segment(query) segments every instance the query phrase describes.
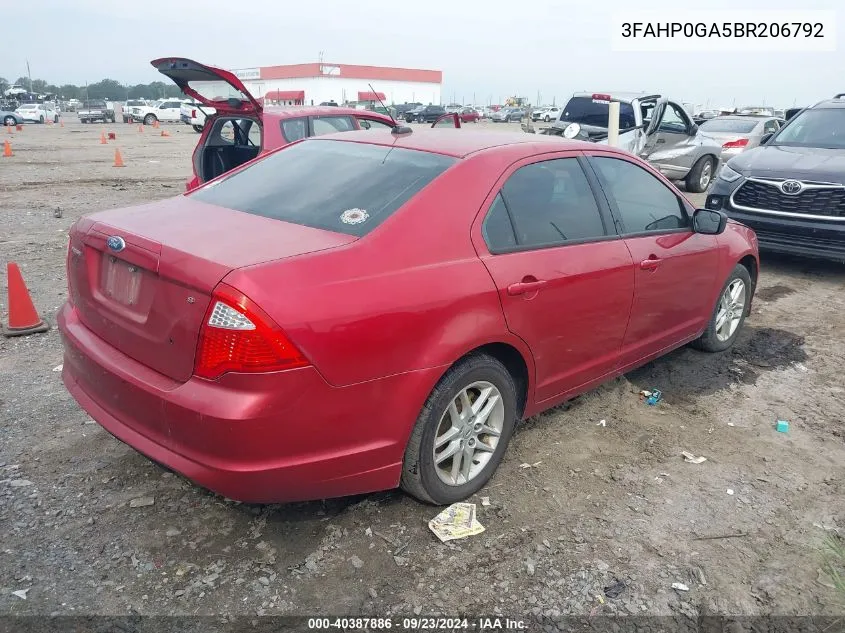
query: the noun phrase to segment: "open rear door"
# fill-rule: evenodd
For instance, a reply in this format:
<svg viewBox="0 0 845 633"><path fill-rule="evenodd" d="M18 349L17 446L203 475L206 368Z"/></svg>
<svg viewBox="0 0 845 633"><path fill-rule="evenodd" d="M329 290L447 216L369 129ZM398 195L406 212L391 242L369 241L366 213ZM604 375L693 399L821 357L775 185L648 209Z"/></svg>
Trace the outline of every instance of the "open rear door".
<svg viewBox="0 0 845 633"><path fill-rule="evenodd" d="M220 114L233 114L259 116L263 108L261 103L254 98L239 79L231 72L210 66L206 66L185 58L169 57L154 60L150 63L161 73L169 78L185 93L205 105L212 107Z"/></svg>
<svg viewBox="0 0 845 633"><path fill-rule="evenodd" d="M455 113L446 113L435 120L431 127L434 128L461 128L461 123L459 114Z"/></svg>

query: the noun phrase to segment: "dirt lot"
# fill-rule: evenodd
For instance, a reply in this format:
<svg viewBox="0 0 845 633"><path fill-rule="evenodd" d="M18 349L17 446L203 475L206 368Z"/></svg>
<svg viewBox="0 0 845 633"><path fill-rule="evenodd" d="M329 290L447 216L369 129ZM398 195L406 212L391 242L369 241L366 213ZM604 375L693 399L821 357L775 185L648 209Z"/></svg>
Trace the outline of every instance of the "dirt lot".
<svg viewBox="0 0 845 633"><path fill-rule="evenodd" d="M426 527L436 510L394 491L354 498L281 506L248 506L219 498L160 468L109 435L85 415L66 392L55 369L63 361L58 332L0 341L0 609L3 614L414 614L503 613L528 617L567 614L632 614L694 616L701 614L843 614L843 607L820 572L820 546L829 533L845 529L845 380L845 266L770 257L765 258L753 312L734 351L711 356L685 348L522 425L490 487L474 499L485 533L445 546ZM68 122L65 127L30 126L10 136L14 157L0 159L0 259L19 263L40 312L51 319L66 295L64 259L68 227L83 213L181 194L197 134L182 124L165 125L170 137L132 125L98 126ZM641 402L637 392L653 386L663 391L665 401L654 407ZM708 457L702 464L685 463L681 450ZM101 146L102 130L117 131L117 140ZM775 432L777 419L789 420L789 433ZM626 585L619 595L605 589L618 580ZM112 167L116 147L127 167ZM152 505L129 504L142 496L154 499ZM6 322L5 274L0 304ZM25 600L11 593L28 589ZM690 591L671 589L679 581Z"/></svg>

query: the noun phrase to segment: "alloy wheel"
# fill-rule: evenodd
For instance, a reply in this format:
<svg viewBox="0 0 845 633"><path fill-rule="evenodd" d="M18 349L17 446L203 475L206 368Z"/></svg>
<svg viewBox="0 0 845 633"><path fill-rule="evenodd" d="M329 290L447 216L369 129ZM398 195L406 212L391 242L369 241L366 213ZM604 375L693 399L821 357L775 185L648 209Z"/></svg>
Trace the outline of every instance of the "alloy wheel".
<svg viewBox="0 0 845 633"><path fill-rule="evenodd" d="M733 279L721 296L715 320L715 332L718 340L724 342L731 338L736 331L742 319L746 301L746 285L742 279Z"/></svg>
<svg viewBox="0 0 845 633"><path fill-rule="evenodd" d="M478 381L464 388L451 401L442 415L434 438L433 453L435 470L439 479L448 486L457 486L465 484L472 480L484 470L495 451L502 433L505 411L502 395L496 386L486 381Z"/></svg>

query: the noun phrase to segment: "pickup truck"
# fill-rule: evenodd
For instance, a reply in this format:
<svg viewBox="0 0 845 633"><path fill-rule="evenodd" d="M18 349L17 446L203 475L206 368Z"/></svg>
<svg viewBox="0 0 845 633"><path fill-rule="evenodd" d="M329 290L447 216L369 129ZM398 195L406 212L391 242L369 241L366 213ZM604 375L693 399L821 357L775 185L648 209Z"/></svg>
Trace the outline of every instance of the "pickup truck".
<svg viewBox="0 0 845 633"><path fill-rule="evenodd" d="M78 116L81 123L92 123L96 121L115 123L115 113L113 107L109 108L107 102L103 100L90 100L84 102L78 112Z"/></svg>
<svg viewBox="0 0 845 633"><path fill-rule="evenodd" d="M129 100L125 101L122 107L122 119L124 123L130 123L134 120L131 112L133 107L137 107L146 106L148 103L144 100L137 99L133 100Z"/></svg>
<svg viewBox="0 0 845 633"><path fill-rule="evenodd" d="M194 130L200 134L203 130L207 116L212 116L216 114L216 109L208 106L204 106L196 100L192 100L183 102L180 107L180 120L187 125L191 125Z"/></svg>

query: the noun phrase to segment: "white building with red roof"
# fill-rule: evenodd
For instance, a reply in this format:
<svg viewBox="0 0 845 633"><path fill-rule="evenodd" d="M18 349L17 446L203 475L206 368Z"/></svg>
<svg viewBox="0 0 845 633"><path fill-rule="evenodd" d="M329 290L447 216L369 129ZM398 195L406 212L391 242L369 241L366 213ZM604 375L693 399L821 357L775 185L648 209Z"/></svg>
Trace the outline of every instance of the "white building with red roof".
<svg viewBox="0 0 845 633"><path fill-rule="evenodd" d="M315 62L302 64L267 66L231 70L254 96L263 98L268 105L314 105L333 101L339 104L346 102L371 101L375 100L374 90L386 105L414 102L426 104L441 104L442 71Z"/></svg>

